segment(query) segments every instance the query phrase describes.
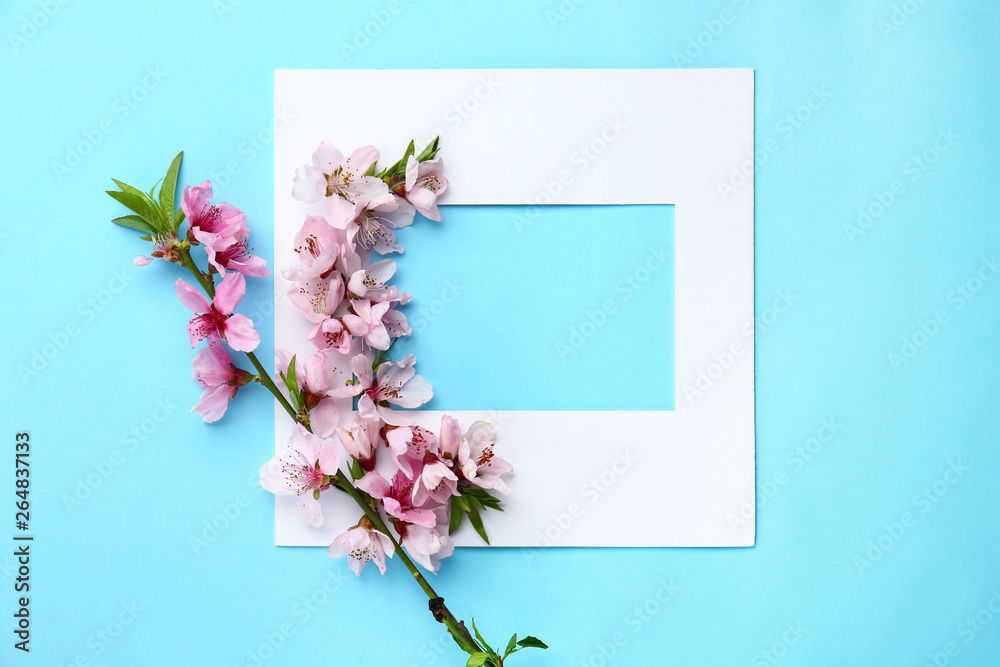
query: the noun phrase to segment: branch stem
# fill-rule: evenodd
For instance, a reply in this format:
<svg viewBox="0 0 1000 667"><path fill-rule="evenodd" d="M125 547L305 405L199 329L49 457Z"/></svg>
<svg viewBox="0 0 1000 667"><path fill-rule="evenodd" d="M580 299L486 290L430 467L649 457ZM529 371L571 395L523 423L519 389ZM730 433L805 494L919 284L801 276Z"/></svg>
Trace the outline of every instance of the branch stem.
<svg viewBox="0 0 1000 667"><path fill-rule="evenodd" d="M434 617L446 625L455 642L465 651L470 654L484 651L469 632L463 622L457 619L443 603L443 599L437 593L397 541L379 514L369 506L361 494L346 477L341 474L337 486L353 498L367 517L379 531L386 535L395 547L395 552L432 603L439 599L440 619L436 612Z"/></svg>

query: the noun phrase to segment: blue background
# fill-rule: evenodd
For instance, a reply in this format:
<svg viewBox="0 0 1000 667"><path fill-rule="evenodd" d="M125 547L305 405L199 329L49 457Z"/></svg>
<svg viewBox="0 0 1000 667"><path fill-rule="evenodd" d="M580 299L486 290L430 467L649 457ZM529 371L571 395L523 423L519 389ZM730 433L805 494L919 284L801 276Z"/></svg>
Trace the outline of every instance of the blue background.
<svg viewBox="0 0 1000 667"><path fill-rule="evenodd" d="M448 410L672 410L674 406L674 261L674 206L633 205L629 206L459 206L444 208L441 224L420 217L396 236L406 251L398 257L394 283L415 296L403 309L415 333L398 341L393 356L416 355L419 372L433 380L435 395L426 408Z"/></svg>
<svg viewBox="0 0 1000 667"><path fill-rule="evenodd" d="M0 549L2 664L196 665L303 664L456 665L462 657L425 614L423 598L401 568L356 579L319 550L272 547L272 500L255 485L256 471L272 450L271 400L248 389L219 425L207 426L187 411L197 398L183 324L188 314L172 295L173 266L132 267L141 242L107 222L122 210L104 194L110 176L152 185L178 149L185 149L184 183L214 178L221 196L247 211L257 251L270 259L272 70L293 67L753 67L756 73L756 225L756 288L757 336L757 546L750 549L586 550L462 550L435 580L456 613L475 616L495 644L514 631L546 639L551 651L519 654L513 665L998 664L1000 656L1000 574L997 335L1000 282L988 263L997 251L998 13L991 2L854 1L842 3L712 2L424 2L420 4L265 2L99 3L10 1L0 11L3 151L0 259L6 281L3 403L4 479L13 478L13 434L27 429L32 435L32 653L13 650L13 559ZM251 287L244 310L269 329L270 285L264 279ZM53 167L81 142L92 148L66 171ZM13 524L13 488L6 482L5 519ZM793 304L779 314L772 304L782 297Z"/></svg>

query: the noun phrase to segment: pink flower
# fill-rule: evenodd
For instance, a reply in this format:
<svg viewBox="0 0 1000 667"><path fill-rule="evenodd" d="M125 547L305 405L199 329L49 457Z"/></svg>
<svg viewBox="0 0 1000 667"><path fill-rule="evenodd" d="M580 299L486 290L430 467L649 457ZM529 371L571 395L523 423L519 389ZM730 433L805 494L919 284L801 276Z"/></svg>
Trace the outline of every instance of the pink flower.
<svg viewBox="0 0 1000 667"><path fill-rule="evenodd" d="M372 348L382 350L388 349L390 342L390 336L383 322L383 317L389 309L391 304L387 302L373 304L366 300L350 302L352 312L347 313L341 318L344 325L352 335L360 338Z"/></svg>
<svg viewBox="0 0 1000 667"><path fill-rule="evenodd" d="M342 302L345 292L343 280L339 273L335 273L331 276L323 277L319 276L303 282L296 282L289 288L288 293L289 300L304 313L311 322L319 323L327 319L334 314Z"/></svg>
<svg viewBox="0 0 1000 667"><path fill-rule="evenodd" d="M395 548L391 539L383 533L375 529L367 518L362 518L360 523L336 537L328 549L328 555L332 558L338 558L348 554L350 568L358 577L368 561L374 561L381 573L385 574L385 555L393 556Z"/></svg>
<svg viewBox="0 0 1000 667"><path fill-rule="evenodd" d="M358 405L358 410L361 415L368 418L379 417L388 424L397 425L408 425L410 420L389 408L390 404L405 408L415 408L425 403L433 397L433 390L430 384L420 376L416 376L414 368L415 357L410 355L401 361L385 362L379 365L377 372L373 373L372 366L372 358L360 354L352 358L352 369L354 374L360 380L361 394Z"/></svg>
<svg viewBox="0 0 1000 667"><path fill-rule="evenodd" d="M309 432L302 425L296 425L287 445L262 467L260 473L260 483L263 488L277 495L296 495L298 513L301 520L309 526L320 527L323 523L324 517L319 500L320 492L330 487L330 477L336 475L338 470L338 449L335 443Z"/></svg>
<svg viewBox="0 0 1000 667"><path fill-rule="evenodd" d="M462 439L462 435L459 423L455 418L449 415L442 415L439 439L439 455L453 467L457 467L461 448Z"/></svg>
<svg viewBox="0 0 1000 667"><path fill-rule="evenodd" d="M335 228L322 216L309 215L296 235L294 252L298 255L300 266L293 266L283 270L282 274L285 279L291 281L306 281L311 280L331 269L346 243L345 233Z"/></svg>
<svg viewBox="0 0 1000 667"><path fill-rule="evenodd" d="M146 266L152 262L152 258L139 254L133 261L135 265L141 267Z"/></svg>
<svg viewBox="0 0 1000 667"><path fill-rule="evenodd" d="M251 382L254 376L248 372L236 367L223 345L211 344L199 352L192 362L193 369L192 376L204 390L199 402L191 411L201 413L203 420L208 423L215 422L223 416L227 409L229 400L235 396L239 387Z"/></svg>
<svg viewBox="0 0 1000 667"><path fill-rule="evenodd" d="M447 464L438 454L428 451L425 455L418 473L413 483L412 491L413 505L422 506L432 503L436 505L443 505L447 503L450 496L457 495L457 488L458 478Z"/></svg>
<svg viewBox="0 0 1000 667"><path fill-rule="evenodd" d="M386 259L365 267L357 268L345 265L345 269L350 269L347 291L356 298L366 298L373 302L396 301L403 303L409 301L410 295L403 293L399 293L397 288L386 284L395 272L397 267L395 261ZM349 264L347 259L344 264Z"/></svg>
<svg viewBox="0 0 1000 667"><path fill-rule="evenodd" d="M367 146L357 149L346 158L332 143L323 140L312 156L312 165L302 165L295 171L292 194L295 199L308 203L315 203L326 197L336 197L354 204L384 199L389 196L388 187L382 180L373 176L364 176L369 168L379 157L378 150L371 146Z"/></svg>
<svg viewBox="0 0 1000 667"><path fill-rule="evenodd" d="M507 494L509 489L500 476L514 472L512 466L505 460L494 455L494 428L489 422L476 421L470 427L462 439L459 455L460 470L463 478L484 489L494 489L503 494Z"/></svg>
<svg viewBox="0 0 1000 667"><path fill-rule="evenodd" d="M400 426L387 429L385 440L396 466L408 477L414 477L414 471L420 469L426 452L438 452L438 439L435 434L417 425L413 426Z"/></svg>
<svg viewBox="0 0 1000 667"><path fill-rule="evenodd" d="M417 525L406 525L401 543L411 557L423 567L432 572L437 572L440 567L440 560L451 555L454 549L454 542L447 534L447 528L429 527ZM440 508L434 511L438 518L438 526L447 526L447 508Z"/></svg>
<svg viewBox="0 0 1000 667"><path fill-rule="evenodd" d="M200 340L224 338L235 351L249 352L254 350L260 342L260 336L254 329L252 321L245 316L233 312L245 293L245 279L240 273L227 273L216 289L211 305L202 293L179 278L175 283L175 289L181 303L197 314L188 323L187 328L192 346L196 346Z"/></svg>
<svg viewBox="0 0 1000 667"><path fill-rule="evenodd" d="M443 177L443 165L439 158L422 162L418 162L415 156L411 155L408 159L406 168L405 197L423 215L432 220L441 221L441 215L436 203L437 197L444 193L449 183L447 178Z"/></svg>
<svg viewBox="0 0 1000 667"><path fill-rule="evenodd" d="M219 273L224 273L228 270L237 272L246 276L257 277L265 277L269 275L265 260L258 256L250 254L247 241L249 231L245 227L230 245L218 249L214 246L207 244L206 249L209 261Z"/></svg>
<svg viewBox="0 0 1000 667"><path fill-rule="evenodd" d="M382 323L385 328L390 339L393 339L412 334L412 330L408 323L404 314L394 308L390 308L382 317Z"/></svg>
<svg viewBox="0 0 1000 667"><path fill-rule="evenodd" d="M338 200L328 200L327 208L335 224L339 224L337 220L346 220L344 228L360 247L383 255L391 253L400 253L403 249L401 245L397 244L394 230L410 225L414 217L414 207L403 198L395 198L390 195L388 199L369 201L366 206L357 205L351 210L347 210L348 203Z"/></svg>
<svg viewBox="0 0 1000 667"><path fill-rule="evenodd" d="M183 192L181 207L187 219L190 235L199 242L221 250L234 243L245 230L245 216L243 212L227 203L211 204L210 200L213 195L212 184L206 180L199 186L186 186Z"/></svg>
<svg viewBox="0 0 1000 667"><path fill-rule="evenodd" d="M324 351L333 350L345 356L350 353L353 340L352 336L340 320L333 318L327 318L315 325L306 338L319 349Z"/></svg>
<svg viewBox="0 0 1000 667"><path fill-rule="evenodd" d="M381 423L378 419L365 419L355 412L350 430L342 428L337 429L338 438L345 449L351 456L358 460L364 471L370 472L374 469L378 446L381 440L379 434Z"/></svg>
<svg viewBox="0 0 1000 667"><path fill-rule="evenodd" d="M404 522L430 528L434 528L437 522L433 509L417 507L412 498L414 482L401 472L396 473L391 484L384 479L378 472L372 471L367 473L364 477L356 482L356 486L374 498L381 500L386 512L389 516Z"/></svg>
<svg viewBox="0 0 1000 667"><path fill-rule="evenodd" d="M309 422L315 432L324 437L331 437L339 423L340 415L340 407L336 399L354 396L362 389L349 381L353 378L337 367L333 357L322 351L318 351L304 360L297 360L296 369L297 382L304 395L304 403L309 413ZM276 359L276 376L280 370L287 376L290 359L285 353L279 352ZM275 383L280 387L284 387L284 383L278 375Z"/></svg>

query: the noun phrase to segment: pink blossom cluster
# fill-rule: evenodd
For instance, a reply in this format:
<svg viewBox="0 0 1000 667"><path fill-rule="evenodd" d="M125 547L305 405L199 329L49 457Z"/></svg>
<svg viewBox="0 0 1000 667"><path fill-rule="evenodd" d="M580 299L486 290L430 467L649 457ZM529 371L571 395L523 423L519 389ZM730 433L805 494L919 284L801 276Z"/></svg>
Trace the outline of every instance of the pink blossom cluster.
<svg viewBox="0 0 1000 667"><path fill-rule="evenodd" d="M312 163L296 170L292 195L308 205L322 204L322 211L307 216L294 241L298 264L283 271L291 301L313 325L308 338L316 350L303 360L278 351L275 377L297 411L299 424L284 447L261 468L260 484L274 494L295 496L300 520L316 528L324 523L320 494L338 485L342 457L358 492L378 515L378 523L392 530L409 555L428 570L437 571L440 560L452 553L451 524L452 500L474 489L509 491L501 477L513 471L510 465L495 454L493 425L478 420L463 433L456 419L445 414L438 435L416 424L401 409L418 408L434 396L430 383L415 374L413 354L397 361L386 358L394 340L412 332L400 307L412 297L388 283L397 267L391 258L372 262L374 256L402 252L394 231L412 223L415 212L440 221L437 198L448 187L439 158L419 160L409 150L405 161L375 176L378 151L369 145L346 156L326 141L313 154ZM351 569L358 575L370 560L384 573L386 556L394 554L394 541L366 514L358 523L335 538L328 551L330 557L348 556ZM357 402L350 423L341 425L341 409L349 400Z"/></svg>
<svg viewBox="0 0 1000 667"><path fill-rule="evenodd" d="M464 434L454 416L443 415L439 436L418 425L392 426L376 416L368 417L356 412L349 427L337 429L335 438L324 438L297 425L284 447L261 468L260 481L263 488L277 495L295 496L299 518L310 527L321 527L325 519L319 498L322 492L332 488L340 471L341 445L352 463L347 467L355 472L355 488L365 493L412 559L430 571L438 571L440 560L452 554L454 544L449 534L452 510L451 499L470 488L491 489L504 494L509 490L502 477L512 472L510 464L494 454L494 427L486 421L475 421ZM373 561L383 574L386 569L385 557L394 555L394 542L365 515L357 523L336 537L327 552L333 558L348 555L351 569L358 575L369 561Z"/></svg>
<svg viewBox="0 0 1000 667"><path fill-rule="evenodd" d="M203 245L209 261L208 280L213 280L214 294L210 302L201 290L178 278L174 288L181 303L195 313L186 326L192 348L205 340L209 344L194 357L192 375L203 391L200 401L191 411L201 413L204 422L213 422L222 417L239 387L251 382L255 376L237 367L226 350L223 342L236 351L251 352L260 344L260 336L249 317L234 312L246 291L245 276L264 277L270 274L263 259L250 253L245 213L228 203L212 204L213 191L210 181L205 181L199 186L184 188L181 207L188 223L187 235L182 247L175 234L153 240L155 249L150 255L181 264L181 257L177 249ZM147 265L152 258L140 255L134 262L141 266ZM219 285L214 284L214 274L221 274Z"/></svg>

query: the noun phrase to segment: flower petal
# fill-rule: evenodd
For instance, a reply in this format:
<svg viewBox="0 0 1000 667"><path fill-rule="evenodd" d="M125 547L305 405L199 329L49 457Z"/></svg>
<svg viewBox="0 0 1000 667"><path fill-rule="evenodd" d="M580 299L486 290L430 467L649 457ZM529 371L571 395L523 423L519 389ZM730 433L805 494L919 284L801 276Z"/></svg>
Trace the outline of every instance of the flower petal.
<svg viewBox="0 0 1000 667"><path fill-rule="evenodd" d="M404 408L415 408L427 402L432 398L434 393L431 384L419 376L414 376L402 386L398 392L397 396L388 398L389 402Z"/></svg>
<svg viewBox="0 0 1000 667"><path fill-rule="evenodd" d="M200 186L188 186L184 188L182 196L181 208L184 213L186 218L190 220L200 214L209 203L213 195L211 181L205 180Z"/></svg>
<svg viewBox="0 0 1000 667"><path fill-rule="evenodd" d="M260 344L260 335L254 328L252 321L242 314L234 314L226 320L225 329L225 337L227 341L232 349L243 352L251 352Z"/></svg>
<svg viewBox="0 0 1000 667"><path fill-rule="evenodd" d="M236 388L223 385L212 388L206 388L202 394L198 404L190 410L193 412L200 413L204 422L208 423L212 423L219 420L225 413L227 409L229 401L236 392Z"/></svg>
<svg viewBox="0 0 1000 667"><path fill-rule="evenodd" d="M340 421L340 411L337 402L331 398L327 398L320 401L319 404L310 411L310 422L315 432L323 437L331 437Z"/></svg>
<svg viewBox="0 0 1000 667"><path fill-rule="evenodd" d="M387 480L375 470L367 473L355 483L356 488L363 490L374 498L381 499L385 498L389 492L390 486Z"/></svg>
<svg viewBox="0 0 1000 667"><path fill-rule="evenodd" d="M324 173L332 174L335 169L344 164L345 158L342 152L330 141L321 141L312 156L312 162L314 167ZM352 158L356 154L352 154Z"/></svg>
<svg viewBox="0 0 1000 667"><path fill-rule="evenodd" d="M223 279L216 289L213 304L217 311L227 315L233 313L236 307L244 295L246 287L245 279L243 275L237 272L229 272L224 275Z"/></svg>
<svg viewBox="0 0 1000 667"><path fill-rule="evenodd" d="M308 165L302 165L296 169L293 180L292 197L297 200L310 204L320 201L325 194L327 182L325 176L320 170Z"/></svg>
<svg viewBox="0 0 1000 667"><path fill-rule="evenodd" d="M198 290L181 279L177 279L175 283L175 290L179 299L184 306L196 313L205 313L210 310L210 306L206 297Z"/></svg>
<svg viewBox="0 0 1000 667"><path fill-rule="evenodd" d="M324 522L324 516L321 505L318 499L314 498L311 492L308 491L299 495L296 502L299 518L308 525L314 528L318 528L322 526Z"/></svg>
<svg viewBox="0 0 1000 667"><path fill-rule="evenodd" d="M303 462L311 466L316 462L319 457L320 450L322 442L317 435L306 430L301 424L297 424L289 438L288 443L288 447L301 456Z"/></svg>
<svg viewBox="0 0 1000 667"><path fill-rule="evenodd" d="M192 376L200 386L213 389L226 384L233 375L230 369L231 359L224 346L216 344L212 344L198 352L192 362Z"/></svg>
<svg viewBox="0 0 1000 667"><path fill-rule="evenodd" d="M276 495L288 496L297 494L286 482L286 477L284 471L284 465L280 459L288 455L288 449L283 447L281 452L273 457L267 462L261 466L259 479L261 487L270 492Z"/></svg>

